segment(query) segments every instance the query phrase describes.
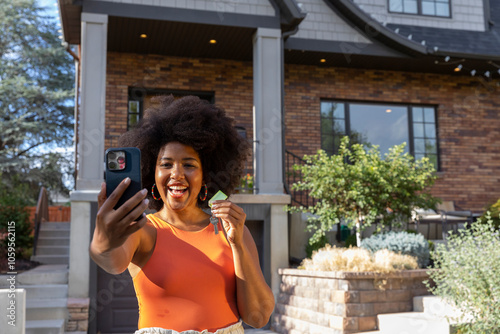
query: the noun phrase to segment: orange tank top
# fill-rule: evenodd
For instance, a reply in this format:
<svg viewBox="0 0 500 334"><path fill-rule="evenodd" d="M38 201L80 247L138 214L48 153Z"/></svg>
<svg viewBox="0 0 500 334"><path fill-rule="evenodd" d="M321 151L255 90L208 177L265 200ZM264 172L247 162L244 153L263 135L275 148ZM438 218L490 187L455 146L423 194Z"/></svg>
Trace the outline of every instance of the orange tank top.
<svg viewBox="0 0 500 334"><path fill-rule="evenodd" d="M231 325L239 321L236 299L236 282L232 252L223 232L216 235L212 224L199 231L191 232L178 229L151 214L147 216L157 230L157 236L154 251L150 258L133 280L139 306L139 321L138 328L157 327L179 331L192 330L202 331L206 329L211 332ZM223 230L219 221L219 231Z"/></svg>

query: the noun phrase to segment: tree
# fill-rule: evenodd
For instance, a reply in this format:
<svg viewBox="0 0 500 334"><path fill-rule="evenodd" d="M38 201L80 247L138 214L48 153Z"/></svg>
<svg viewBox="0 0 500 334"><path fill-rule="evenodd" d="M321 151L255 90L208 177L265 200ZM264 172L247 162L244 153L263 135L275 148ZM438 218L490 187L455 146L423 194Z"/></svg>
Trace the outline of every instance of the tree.
<svg viewBox="0 0 500 334"><path fill-rule="evenodd" d="M315 232L310 240L310 244L317 242L322 239L333 226L343 220L351 227L356 227L357 244L360 245L362 230L377 221L380 228L398 226L404 221L409 219L414 208L435 208L438 200L429 193L429 189L433 184L436 178L434 167L426 157L417 161L409 154L404 152L405 144L397 145L391 148L383 159L376 145L367 150L360 144L353 144L349 149L349 137L343 138L337 155L328 156L322 149L315 155L304 157L306 164L293 166L302 173L303 180L293 185L293 190L310 190L310 196L319 200L314 206L291 209L314 214L308 221L308 229Z"/></svg>
<svg viewBox="0 0 500 334"><path fill-rule="evenodd" d="M44 181L55 178L62 179L62 172L53 168L54 162L61 154L53 152L47 153L58 147L68 146L72 143L73 133L73 116L72 107L74 67L70 56L64 49L58 36L56 22L43 13L43 9L37 6L34 0L0 0L0 170L3 182L7 184L12 183L13 175L19 175L21 180L28 181L34 186L41 184L58 191L68 191L63 182L53 182L49 185Z"/></svg>

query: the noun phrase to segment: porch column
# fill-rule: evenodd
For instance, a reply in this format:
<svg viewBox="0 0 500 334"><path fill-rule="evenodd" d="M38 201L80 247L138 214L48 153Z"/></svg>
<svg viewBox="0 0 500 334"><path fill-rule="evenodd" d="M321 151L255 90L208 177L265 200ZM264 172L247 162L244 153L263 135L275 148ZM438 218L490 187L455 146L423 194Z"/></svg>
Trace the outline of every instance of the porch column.
<svg viewBox="0 0 500 334"><path fill-rule="evenodd" d="M282 158L283 154L282 147L282 82L281 29L258 28L253 37L253 78L254 108L253 112L254 148L254 169L256 186L258 194L283 194L283 165Z"/></svg>
<svg viewBox="0 0 500 334"><path fill-rule="evenodd" d="M100 14L82 13L81 18L81 99L79 120L78 157L78 171L75 191L71 195L72 208L70 240L70 253L68 297L73 298L89 298L89 277L90 263L89 248L91 233L91 221L95 218L97 197L103 177L104 134L105 118L106 68L107 34L108 16Z"/></svg>
<svg viewBox="0 0 500 334"><path fill-rule="evenodd" d="M106 68L107 34L108 16L101 14L82 13L81 20L81 94L80 117L80 128L78 142L78 170L76 190L92 190L99 189L103 178L103 166L105 123Z"/></svg>

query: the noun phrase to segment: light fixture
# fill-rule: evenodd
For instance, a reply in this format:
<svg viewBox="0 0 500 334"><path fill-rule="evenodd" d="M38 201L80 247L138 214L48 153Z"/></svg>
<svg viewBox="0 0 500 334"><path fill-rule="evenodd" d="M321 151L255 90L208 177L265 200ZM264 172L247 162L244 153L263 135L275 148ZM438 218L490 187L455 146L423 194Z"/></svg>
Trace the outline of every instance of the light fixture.
<svg viewBox="0 0 500 334"><path fill-rule="evenodd" d="M472 75L470 76L475 76L475 75L477 71L474 69L472 70L471 70L470 74Z"/></svg>
<svg viewBox="0 0 500 334"><path fill-rule="evenodd" d="M214 39L212 39L208 42L211 44L215 44L218 42Z"/></svg>
<svg viewBox="0 0 500 334"><path fill-rule="evenodd" d="M445 57L445 62L448 62L450 59L450 57L448 56Z"/></svg>
<svg viewBox="0 0 500 334"><path fill-rule="evenodd" d="M391 113L392 111L392 109L386 109L386 113Z"/></svg>
<svg viewBox="0 0 500 334"><path fill-rule="evenodd" d="M453 70L456 72L460 72L461 71L463 67L462 64L460 64Z"/></svg>
<svg viewBox="0 0 500 334"><path fill-rule="evenodd" d="M324 59L320 59L321 64L322 63L325 63L326 61L326 59L322 58Z"/></svg>
<svg viewBox="0 0 500 334"><path fill-rule="evenodd" d="M490 76L490 72L488 71L486 71L484 75L489 78Z"/></svg>
<svg viewBox="0 0 500 334"><path fill-rule="evenodd" d="M144 33L140 35L140 38L144 39L147 38L147 34L144 34Z"/></svg>

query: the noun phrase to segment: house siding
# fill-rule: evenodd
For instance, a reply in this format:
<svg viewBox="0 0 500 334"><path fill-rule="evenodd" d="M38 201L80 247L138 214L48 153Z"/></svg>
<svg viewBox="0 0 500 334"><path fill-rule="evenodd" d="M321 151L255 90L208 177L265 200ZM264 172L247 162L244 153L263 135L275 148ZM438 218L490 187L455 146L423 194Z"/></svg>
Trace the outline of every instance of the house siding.
<svg viewBox="0 0 500 334"><path fill-rule="evenodd" d="M482 0L450 0L451 8L451 18L444 18L429 16L390 13L388 9L388 0L352 0L364 11L370 14L373 18L382 23L385 22L392 24L397 24L428 27L450 29L477 31L485 31L485 25L484 4Z"/></svg>
<svg viewBox="0 0 500 334"><path fill-rule="evenodd" d="M220 12L221 13L232 13L271 16L275 16L276 12L271 3L267 0L220 0L216 1L210 0L91 0L94 1L101 1L118 3L165 7L199 10Z"/></svg>
<svg viewBox="0 0 500 334"><path fill-rule="evenodd" d="M361 43L370 43L372 42L358 32L341 18L322 0L301 0L301 9L307 13L307 15L304 20L300 23L298 32L292 37L299 38L336 41L343 41Z"/></svg>
<svg viewBox="0 0 500 334"><path fill-rule="evenodd" d="M285 64L285 138L286 148L297 155L314 154L320 147L320 99L342 99L355 101L434 105L437 109L441 169L432 193L446 201L453 200L460 208L482 211L486 205L500 197L498 186L500 179L500 120L498 109L500 105L500 88L479 78L462 76L324 67ZM171 90L209 91L215 92L215 101L237 120L236 124L247 128L247 138L252 138L253 79L252 63L226 60L185 58L151 55L108 53L106 116L106 147L114 146L119 135L126 131L128 87L141 87Z"/></svg>

